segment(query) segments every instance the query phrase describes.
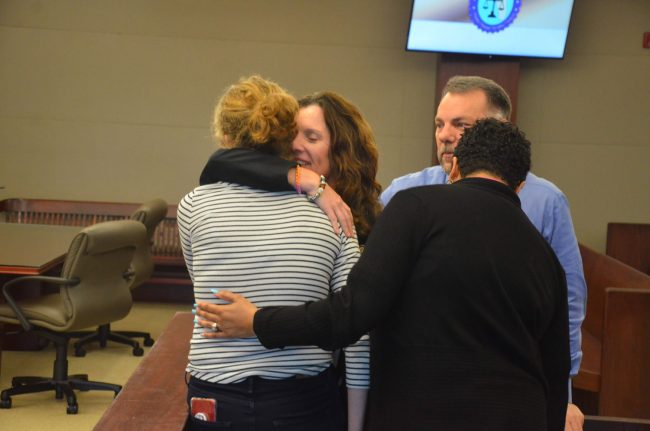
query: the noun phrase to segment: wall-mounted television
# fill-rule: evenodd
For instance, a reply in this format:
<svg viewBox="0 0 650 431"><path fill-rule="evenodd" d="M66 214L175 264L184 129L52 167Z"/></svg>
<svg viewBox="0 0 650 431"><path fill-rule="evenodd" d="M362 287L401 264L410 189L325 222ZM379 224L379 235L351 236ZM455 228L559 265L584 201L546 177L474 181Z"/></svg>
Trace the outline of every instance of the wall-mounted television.
<svg viewBox="0 0 650 431"><path fill-rule="evenodd" d="M424 51L444 53L457 53L496 56L505 56L551 58L563 58L574 0L413 0L406 50L411 51Z"/></svg>

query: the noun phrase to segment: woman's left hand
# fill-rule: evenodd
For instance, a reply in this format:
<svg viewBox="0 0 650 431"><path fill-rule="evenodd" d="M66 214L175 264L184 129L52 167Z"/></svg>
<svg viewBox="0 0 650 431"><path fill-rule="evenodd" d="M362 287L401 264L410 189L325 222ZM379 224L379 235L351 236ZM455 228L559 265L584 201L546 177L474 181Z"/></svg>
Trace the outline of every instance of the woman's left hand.
<svg viewBox="0 0 650 431"><path fill-rule="evenodd" d="M353 216L350 208L343 200L337 192L330 187L325 187L323 192L316 201L316 203L326 215L334 228L335 233L338 235L342 227L345 237L352 237L355 233L354 229Z"/></svg>
<svg viewBox="0 0 650 431"><path fill-rule="evenodd" d="M349 238L355 235L353 215L349 207L335 190L331 186L327 185L315 202L327 216L331 223L336 234L339 235L342 229L345 236ZM321 176L315 172L305 168L301 168L302 176L302 190L307 194L314 194L321 185ZM288 180L291 185L295 187L295 169L291 169L289 172Z"/></svg>
<svg viewBox="0 0 650 431"><path fill-rule="evenodd" d="M242 296L228 291L220 291L214 295L218 298L229 302L229 304L220 305L202 302L198 303L196 313L198 317L198 324L203 327L210 330L203 333L204 338L239 338L255 336L253 325L254 315L259 309Z"/></svg>

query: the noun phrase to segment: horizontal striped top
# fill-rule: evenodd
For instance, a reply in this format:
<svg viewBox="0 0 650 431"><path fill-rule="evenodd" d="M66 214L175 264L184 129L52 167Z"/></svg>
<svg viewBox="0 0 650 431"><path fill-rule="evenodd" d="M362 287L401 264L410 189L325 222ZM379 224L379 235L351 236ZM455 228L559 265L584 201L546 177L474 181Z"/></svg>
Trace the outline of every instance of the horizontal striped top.
<svg viewBox="0 0 650 431"><path fill-rule="evenodd" d="M220 182L198 187L184 197L178 207L178 227L185 260L193 283L196 302L224 303L214 297L211 289L227 290L243 295L258 307L302 304L321 299L345 286L348 273L360 256L357 239L335 234L328 219L316 205L307 201L305 197L292 192L267 192L235 184ZM256 337L237 339L206 339L200 335L205 329L196 325L193 331L187 371L196 378L215 383L235 383L251 376L273 379L289 378L295 375L317 375L332 364L332 353L313 346L288 346L282 349L265 349ZM369 388L369 343L367 334L355 344L344 349L346 362L346 383L349 388Z"/></svg>

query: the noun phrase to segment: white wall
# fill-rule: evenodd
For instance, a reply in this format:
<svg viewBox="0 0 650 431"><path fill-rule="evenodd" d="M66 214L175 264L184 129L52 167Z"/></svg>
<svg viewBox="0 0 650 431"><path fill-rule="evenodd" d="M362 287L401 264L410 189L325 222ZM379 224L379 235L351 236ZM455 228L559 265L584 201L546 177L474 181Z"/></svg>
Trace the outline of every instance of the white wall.
<svg viewBox="0 0 650 431"><path fill-rule="evenodd" d="M410 5L409 0L0 0L0 177L0 198L19 197L139 202L157 196L175 203L196 184L201 167L214 148L209 129L212 108L224 88L241 77L255 72L279 82L297 95L327 89L342 93L360 107L375 130L381 152L379 180L385 187L393 177L428 166L431 159L437 55L404 51ZM641 49L641 36L650 21L650 3L646 0L623 0L615 5L608 0L577 0L565 60L522 60L518 120L534 143L534 171L557 183L570 198L579 241L603 251L607 221L650 221L649 174L650 142L647 136L650 114L650 50Z"/></svg>

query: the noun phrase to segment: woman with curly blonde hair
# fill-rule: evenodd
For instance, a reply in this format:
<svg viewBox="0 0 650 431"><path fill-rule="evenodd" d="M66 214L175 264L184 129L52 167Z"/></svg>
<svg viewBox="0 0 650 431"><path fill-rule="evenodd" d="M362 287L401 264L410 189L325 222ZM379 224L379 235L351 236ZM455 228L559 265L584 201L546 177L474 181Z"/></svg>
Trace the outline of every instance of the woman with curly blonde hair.
<svg viewBox="0 0 650 431"><path fill-rule="evenodd" d="M215 109L212 130L215 138L222 148L246 148L268 154L275 154L286 155L289 149L287 143L291 141L296 133L295 117L298 107L296 99L275 83L255 75L248 78L240 80L238 84L233 85L228 88Z"/></svg>
<svg viewBox="0 0 650 431"><path fill-rule="evenodd" d="M356 237L333 232L328 217L311 201L319 199L328 183L321 184L320 175L315 189L306 185L309 200L293 191L278 192L255 189L227 179L199 186L185 196L179 204L177 216L181 243L187 267L193 282L195 299L199 306L224 303L214 296L220 290L231 290L247 296L259 307L279 305L296 305L325 298L345 286L348 273L359 257L359 247ZM206 338L206 332L220 331L217 325L202 327L197 318L193 331L187 368L189 420L191 430L217 429L248 430L300 429L338 431L345 429L345 413L330 352L311 346L266 350L255 336L225 341ZM227 88L215 109L213 128L215 137L222 148L279 156L288 154L294 141L298 140L296 122L299 107L297 101L275 82L252 75ZM346 378L348 405L348 430L361 430L369 377L369 339L365 336L344 352L350 364ZM327 147L325 153L306 151L301 158L318 166L322 156L329 159ZM324 165L323 175L344 172ZM299 168L298 175L309 177L308 169Z"/></svg>

